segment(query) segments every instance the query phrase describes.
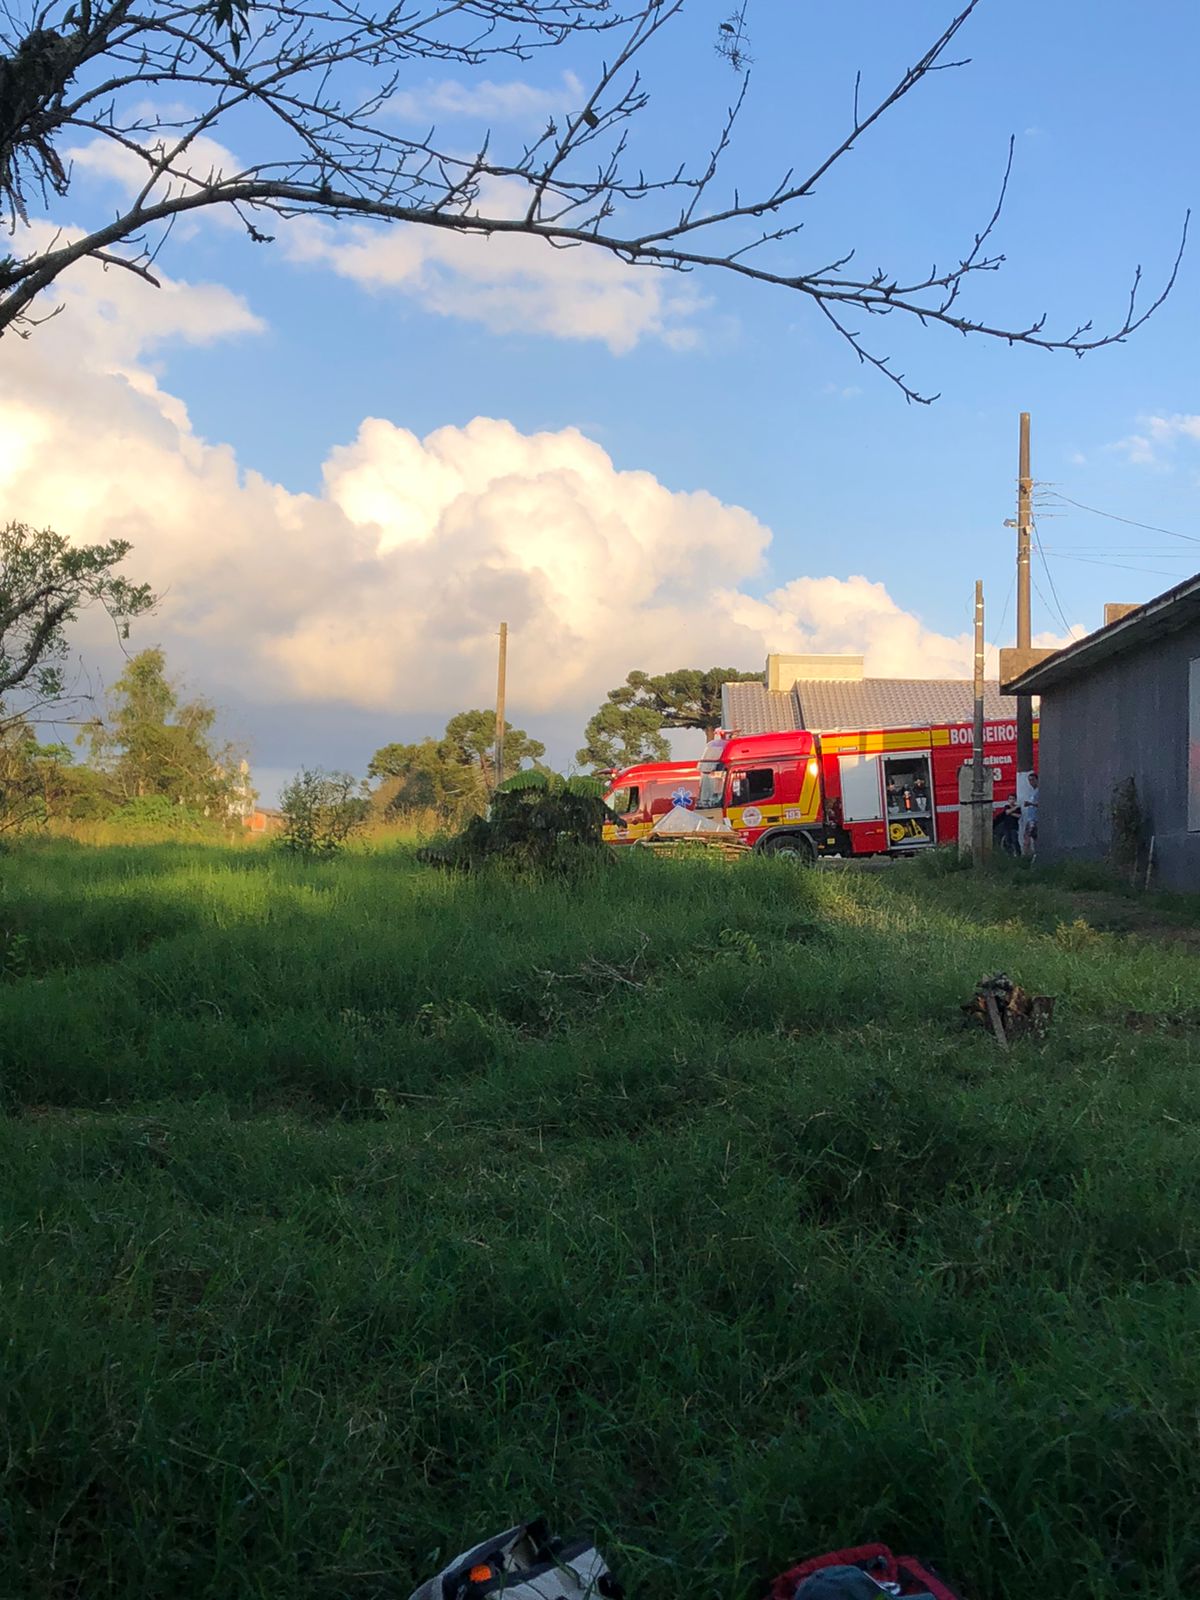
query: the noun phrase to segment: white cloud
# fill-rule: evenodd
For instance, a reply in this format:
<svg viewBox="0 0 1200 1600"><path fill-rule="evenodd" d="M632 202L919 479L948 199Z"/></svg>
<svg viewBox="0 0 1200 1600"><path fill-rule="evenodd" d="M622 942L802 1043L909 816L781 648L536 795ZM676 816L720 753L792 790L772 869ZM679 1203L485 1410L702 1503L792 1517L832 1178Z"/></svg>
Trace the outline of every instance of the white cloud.
<svg viewBox="0 0 1200 1600"><path fill-rule="evenodd" d="M930 632L916 616L897 605L883 583L858 575L843 580L835 577L801 577L793 580L760 600L741 594L725 594L722 598L731 615L746 629L758 632L769 650L804 653L864 653L868 676L952 677L969 674L973 657L973 643L967 631L953 637Z"/></svg>
<svg viewBox="0 0 1200 1600"><path fill-rule="evenodd" d="M539 87L517 80L497 83L486 79L468 84L455 80L430 81L417 90L396 92L388 102L388 112L405 120L427 123L452 119L488 122L543 122L566 115L582 106L586 92L582 83L574 73L566 71L557 86Z"/></svg>
<svg viewBox="0 0 1200 1600"><path fill-rule="evenodd" d="M293 262L325 266L367 288L398 291L415 299L426 310L476 321L499 333L539 331L570 339L600 340L616 353L626 352L644 338L656 338L675 349L696 343L695 317L708 303L688 281L672 274L634 267L603 251L586 246L561 250L534 238L505 234L474 236L432 227L401 227L364 223L337 223L302 217L280 232L281 243ZM527 188L515 181L485 185L477 210L503 218L519 215L528 200Z"/></svg>
<svg viewBox="0 0 1200 1600"><path fill-rule="evenodd" d="M3 344L5 361L0 366L0 395L21 396L14 374L20 368L44 378L61 364L69 371L77 364L82 382L87 374L122 373L127 382L145 392L158 388L143 359L155 346L168 341L202 346L226 338L261 332L264 326L242 297L220 285L187 285L156 273L162 286L156 290L123 268L86 261L66 270L55 288L63 312L23 342L10 336ZM80 231L38 221L19 235L15 253L22 254L79 239ZM179 401L162 394L156 403L181 416ZM69 408L69 387L63 403Z"/></svg>
<svg viewBox="0 0 1200 1600"><path fill-rule="evenodd" d="M1144 434L1133 433L1107 447L1111 450L1123 454L1131 464L1140 465L1155 464L1158 459L1151 439Z"/></svg>
<svg viewBox="0 0 1200 1600"><path fill-rule="evenodd" d="M1151 433L1156 440L1162 442L1172 442L1180 438L1200 440L1200 414L1176 414L1167 417L1151 416L1148 420Z"/></svg>
<svg viewBox="0 0 1200 1600"><path fill-rule="evenodd" d="M222 288L170 284L159 294L88 263L66 282L67 311L26 342L10 341L0 373L0 488L7 515L52 524L76 539L129 538L136 549L129 569L165 596L157 616L137 626L134 647L158 641L195 686L219 699L225 691L264 705L336 705L429 716L429 727L463 705L487 703L494 687L495 631L501 618L511 624L510 701L518 718L585 713L635 665L652 671L717 660L753 667L769 649L864 650L871 672L958 675L969 671L970 640L933 633L867 578L798 578L760 599L745 592L763 566L771 535L756 517L705 492L672 492L647 471L620 471L601 447L574 428L526 435L506 421L484 418L419 437L381 418L367 418L352 441L329 452L319 494L302 494L240 467L232 448L198 438L182 405L146 366L145 348L171 337L195 342L254 332L259 325L247 306Z"/></svg>
<svg viewBox="0 0 1200 1600"><path fill-rule="evenodd" d="M1180 439L1200 441L1200 415L1176 413L1168 416L1153 414L1139 419L1139 430L1116 442L1107 448L1122 453L1134 465L1161 465Z"/></svg>
<svg viewBox="0 0 1200 1600"><path fill-rule="evenodd" d="M65 154L73 167L99 179L113 182L130 195L139 193L152 173L152 164L171 152L178 138L161 137L146 143L144 156L128 145L98 134L86 143L69 148ZM243 164L223 145L205 135L197 135L171 163L171 170L158 180L159 185L185 189L220 178L234 178L243 171Z"/></svg>
<svg viewBox="0 0 1200 1600"><path fill-rule="evenodd" d="M554 337L603 342L615 353L626 353L644 339L655 339L675 350L691 348L699 341L695 318L711 303L686 277L630 265L595 247L556 248L539 239L506 234L472 235L430 226L358 222L332 222L317 217L271 218L269 230L289 260L302 267L322 267L369 290L397 292L417 302L425 311L484 324L491 332L528 334L532 329ZM114 184L131 197L145 185L150 168L135 150L99 136L66 152L73 165L98 182ZM200 135L159 182L159 190L176 192L244 169L237 156L216 141ZM476 210L504 220L522 215L530 190L519 180L495 180L483 186ZM216 205L202 213L210 223L229 228L242 226L230 208ZM199 224L201 212L186 218L180 236Z"/></svg>

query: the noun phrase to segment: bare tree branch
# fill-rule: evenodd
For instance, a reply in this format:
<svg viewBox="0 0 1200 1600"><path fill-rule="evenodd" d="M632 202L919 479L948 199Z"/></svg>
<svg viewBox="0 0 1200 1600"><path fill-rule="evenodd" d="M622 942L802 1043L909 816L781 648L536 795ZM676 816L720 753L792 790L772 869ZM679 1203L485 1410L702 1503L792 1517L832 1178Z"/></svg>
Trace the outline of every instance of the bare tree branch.
<svg viewBox="0 0 1200 1600"><path fill-rule="evenodd" d="M484 236L519 235L561 248L588 246L636 267L727 273L809 297L856 353L913 400L927 399L864 344L845 316L894 314L968 334L1079 354L1128 338L1161 304L1175 282L1180 256L1159 295L1140 309L1141 269L1136 270L1124 319L1101 334L1088 319L1068 334L1048 329L1045 317L1010 328L963 310L962 297L980 275L997 272L1006 258L988 250L1002 217L1016 149L1011 140L997 204L954 266L916 274L851 274L856 246L819 268L797 270L793 259L809 201L882 119L932 74L967 64L950 50L984 0L967 0L887 90L864 111L861 74L855 76L850 126L819 159L784 159L774 180L761 173L720 193L749 91L747 0L719 28L715 46L741 78L731 105L696 163L648 173L632 154L651 100L643 77L670 31L691 26L688 0L393 0L379 8L368 0L53 0L0 34L0 204L15 242L13 255L0 260L0 333L36 326L35 304L73 264L91 257L156 282L150 269L177 217L209 208L231 208L256 243L276 237L259 224L264 215L368 219ZM522 62L543 51L602 47L611 42L574 111L504 158L489 133L471 155L436 132L409 133L390 103L407 76L432 62L469 71L499 60ZM120 211L105 225L28 245L33 206L59 217L75 183L67 141L83 136L143 174ZM242 154L214 158L214 145Z"/></svg>

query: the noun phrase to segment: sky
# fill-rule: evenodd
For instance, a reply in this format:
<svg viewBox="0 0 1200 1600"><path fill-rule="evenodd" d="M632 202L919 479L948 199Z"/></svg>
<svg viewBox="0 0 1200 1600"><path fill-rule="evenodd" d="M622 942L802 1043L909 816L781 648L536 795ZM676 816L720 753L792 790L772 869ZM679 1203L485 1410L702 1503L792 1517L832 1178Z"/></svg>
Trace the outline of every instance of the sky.
<svg viewBox="0 0 1200 1600"><path fill-rule="evenodd" d="M0 343L0 482L5 516L54 525L74 539L129 538L129 574L151 581L162 600L124 649L160 644L184 686L220 707L224 732L247 747L265 800L301 765L362 771L379 744L437 733L454 711L491 702L498 622L509 622L509 716L569 763L589 713L632 668L759 667L769 649L864 652L871 673L942 676L968 673L974 579L984 579L991 644L1011 643L1018 413L1031 412L1038 514L1033 631L1049 643L1099 625L1105 601L1142 601L1193 572L1200 529L1200 226L1167 304L1130 341L1081 360L881 318L851 323L936 403L914 406L843 344L804 295L719 274L660 274L584 250L316 220L283 225L265 246L215 214L176 230L160 258L163 288L85 263L60 280L61 314L25 338ZM973 285L965 309L992 324L1119 324L1137 265L1152 296L1171 269L1186 211L1197 203L1200 111L1192 86L1200 19L1192 2L984 0L952 53L970 64L931 76L828 174L783 258L811 268L855 248L860 262L904 274L961 256L991 212L1013 136L1013 176L994 242L1006 262ZM751 81L726 182L771 187L788 167L810 169L845 133L858 71L864 100L888 85L943 27L952 5L851 0L837 7L751 2ZM474 72L413 63L391 113L471 148L486 125L500 151L576 104L595 67L587 45L571 43L529 63L499 62ZM711 44L729 4L695 0L642 61L651 103L632 128L633 163L660 170L707 150L738 82ZM32 228L85 225L113 212L129 174L81 138L71 196ZM91 618L74 638L81 683L100 694L122 669L119 645Z"/></svg>

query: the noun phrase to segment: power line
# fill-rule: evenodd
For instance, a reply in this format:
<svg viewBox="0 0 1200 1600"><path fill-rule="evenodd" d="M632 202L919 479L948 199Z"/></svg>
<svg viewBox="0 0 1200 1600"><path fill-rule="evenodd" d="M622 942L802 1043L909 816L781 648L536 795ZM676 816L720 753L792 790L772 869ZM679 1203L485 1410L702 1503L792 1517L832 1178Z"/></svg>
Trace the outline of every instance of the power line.
<svg viewBox="0 0 1200 1600"><path fill-rule="evenodd" d="M1174 547L1163 547L1111 546L1080 544L1043 544L1042 548L1048 553L1057 555L1126 556L1142 559L1160 558L1185 561L1193 559L1190 552L1179 551Z"/></svg>
<svg viewBox="0 0 1200 1600"><path fill-rule="evenodd" d="M1034 589L1046 610L1051 610L1051 606L1035 577L1032 580Z"/></svg>
<svg viewBox="0 0 1200 1600"><path fill-rule="evenodd" d="M999 649L999 640L1004 628L1015 585L1015 572L1009 586L1002 613L992 643L994 649Z"/></svg>
<svg viewBox="0 0 1200 1600"><path fill-rule="evenodd" d="M1068 634L1071 635L1071 626L1067 620L1065 614L1050 567L1045 554L1035 520L1033 524L1034 536L1040 558L1049 583L1059 617Z"/></svg>
<svg viewBox="0 0 1200 1600"><path fill-rule="evenodd" d="M1165 576L1177 582L1181 581L1179 573L1166 570L1133 566L1128 564L1108 561L1095 557L1067 555L1059 551L1059 559L1068 560L1119 570L1134 572L1143 575L1154 575Z"/></svg>
<svg viewBox="0 0 1200 1600"><path fill-rule="evenodd" d="M1151 531L1192 543L1200 543L1200 536L1189 535L1167 528L1147 524L1086 505L1071 498L1054 489L1048 489L1050 493L1066 503L1086 512L1120 523L1147 531Z"/></svg>

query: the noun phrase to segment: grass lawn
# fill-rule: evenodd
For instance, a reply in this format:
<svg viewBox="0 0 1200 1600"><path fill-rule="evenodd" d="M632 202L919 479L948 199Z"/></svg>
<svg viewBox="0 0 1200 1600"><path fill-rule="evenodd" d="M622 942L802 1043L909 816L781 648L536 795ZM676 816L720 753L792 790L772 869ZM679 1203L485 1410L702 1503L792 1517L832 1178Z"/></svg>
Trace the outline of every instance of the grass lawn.
<svg viewBox="0 0 1200 1600"><path fill-rule="evenodd" d="M1200 1593L1200 975L1194 907L1072 889L1018 869L984 880L919 866L874 875L626 858L584 886L532 888L500 877L460 879L418 867L402 847L305 867L264 848L83 846L52 840L0 859L0 1597L178 1596L193 1600L398 1600L460 1547L540 1509L566 1531L593 1531L635 1600L758 1600L762 1579L805 1554L874 1537L929 1556L974 1600L1182 1600ZM1003 1051L958 1015L979 977L998 969L1059 1000L1050 1038Z"/></svg>

